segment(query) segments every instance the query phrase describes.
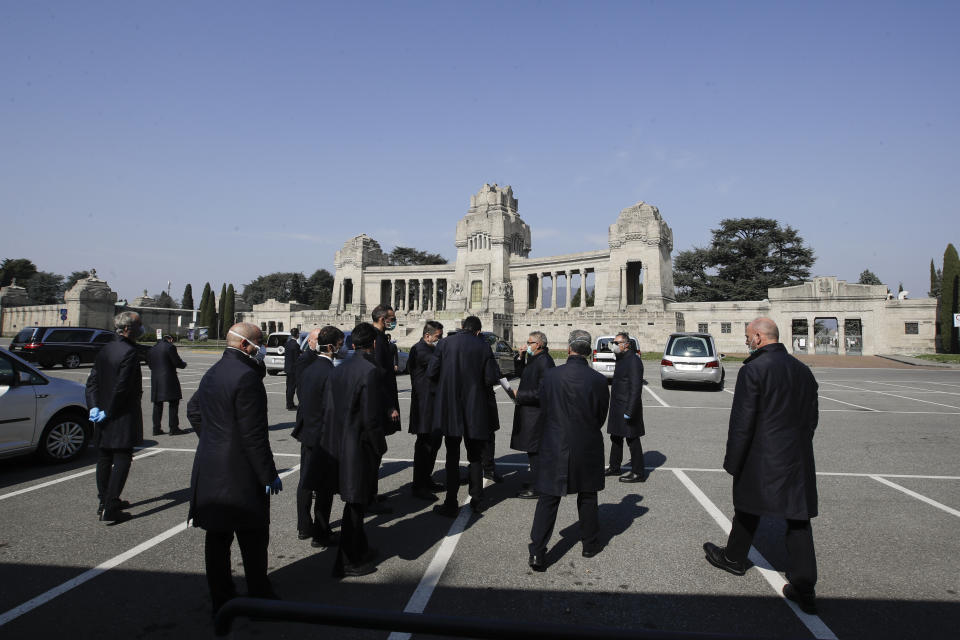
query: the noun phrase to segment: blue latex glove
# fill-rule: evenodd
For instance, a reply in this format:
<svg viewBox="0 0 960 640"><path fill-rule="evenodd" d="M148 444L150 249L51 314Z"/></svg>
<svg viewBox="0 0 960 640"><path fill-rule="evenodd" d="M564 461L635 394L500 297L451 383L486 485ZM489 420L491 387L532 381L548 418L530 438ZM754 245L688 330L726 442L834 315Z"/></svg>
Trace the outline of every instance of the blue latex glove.
<svg viewBox="0 0 960 640"><path fill-rule="evenodd" d="M282 491L283 487L282 482L278 475L272 482L271 484L265 486L265 491L267 495L271 494L275 495Z"/></svg>
<svg viewBox="0 0 960 640"><path fill-rule="evenodd" d="M106 415L105 412L96 407L90 409L89 418L90 422L98 423L105 419Z"/></svg>
<svg viewBox="0 0 960 640"><path fill-rule="evenodd" d="M630 416L626 414L623 415L624 419L629 420L630 418Z"/></svg>
<svg viewBox="0 0 960 640"><path fill-rule="evenodd" d="M99 409L99 413L96 422L101 422L107 417L104 411Z"/></svg>

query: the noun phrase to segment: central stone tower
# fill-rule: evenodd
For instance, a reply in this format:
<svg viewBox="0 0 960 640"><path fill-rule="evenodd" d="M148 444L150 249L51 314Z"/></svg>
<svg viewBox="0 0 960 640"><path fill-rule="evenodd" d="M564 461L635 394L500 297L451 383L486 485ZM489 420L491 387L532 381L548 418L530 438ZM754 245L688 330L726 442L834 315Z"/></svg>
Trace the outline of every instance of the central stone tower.
<svg viewBox="0 0 960 640"><path fill-rule="evenodd" d="M528 257L531 247L530 227L518 216L518 201L513 195L512 187L485 184L470 200L470 207L466 215L458 222L455 241L457 252L455 276L448 286L448 309L465 311L477 314L484 313L504 314L513 312L513 293L510 278L511 256Z"/></svg>

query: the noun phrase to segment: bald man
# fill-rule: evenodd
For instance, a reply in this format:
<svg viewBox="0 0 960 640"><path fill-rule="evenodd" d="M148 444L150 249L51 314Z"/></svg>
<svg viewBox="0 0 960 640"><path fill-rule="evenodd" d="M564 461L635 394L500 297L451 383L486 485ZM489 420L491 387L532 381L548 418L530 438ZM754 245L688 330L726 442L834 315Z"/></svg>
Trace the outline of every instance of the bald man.
<svg viewBox="0 0 960 640"><path fill-rule="evenodd" d="M300 377L304 370L316 362L319 356L317 350L318 339L321 329L320 327L316 327L307 334L306 347L301 354L294 365L294 377L297 382L297 399L299 404L301 399L300 395L299 384Z"/></svg>
<svg viewBox="0 0 960 640"><path fill-rule="evenodd" d="M748 553L761 516L786 519L786 546L790 562L783 594L807 613L816 613L815 589L817 569L810 519L817 515L816 475L812 440L818 421L818 386L809 368L788 353L780 342L777 325L769 318L759 317L745 328L745 343L751 353L738 373L729 423L724 469L733 476L733 502L735 513L726 547L719 547L709 542L704 544L706 559L715 566L740 577L749 569Z"/></svg>
<svg viewBox="0 0 960 640"><path fill-rule="evenodd" d="M276 469L268 437L267 399L263 381L265 373L260 349L263 339L260 328L250 323L237 323L228 330L226 348L221 359L208 370L188 405L188 418L199 438L191 479L191 500L188 521L206 530L205 549L206 572L214 615L226 601L237 596L231 575L231 544L236 535L241 551L249 596L276 599L276 595L267 576L267 550L269 539L270 496L283 489Z"/></svg>

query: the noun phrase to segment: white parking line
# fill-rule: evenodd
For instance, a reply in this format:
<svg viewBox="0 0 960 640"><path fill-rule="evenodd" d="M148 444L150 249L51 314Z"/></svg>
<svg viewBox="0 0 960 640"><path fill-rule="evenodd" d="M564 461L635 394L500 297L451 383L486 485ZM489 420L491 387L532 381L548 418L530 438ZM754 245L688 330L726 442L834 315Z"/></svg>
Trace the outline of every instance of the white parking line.
<svg viewBox="0 0 960 640"><path fill-rule="evenodd" d="M874 393L913 401L956 409L960 409L958 406L944 404L926 400L885 392L873 390ZM871 392L871 390L863 389L833 382L827 384L829 384L855 390L866 392Z"/></svg>
<svg viewBox="0 0 960 640"><path fill-rule="evenodd" d="M644 385L643 389L647 391L659 402L662 407L671 407L655 393L652 390L649 385Z"/></svg>
<svg viewBox="0 0 960 640"><path fill-rule="evenodd" d="M887 386L897 387L909 390L912 390L924 393L933 393L960 396L960 392L945 391L936 389L927 389L900 384L887 383L885 382L869 380L865 382Z"/></svg>
<svg viewBox="0 0 960 640"><path fill-rule="evenodd" d="M94 467L81 472L76 473L53 480L1 495L0 500L2 500L27 493L83 476L95 473L96 467ZM139 460L160 453L162 449L154 449L134 457L133 460Z"/></svg>
<svg viewBox="0 0 960 640"><path fill-rule="evenodd" d="M955 516L960 517L960 511L947 506L895 483L877 475L870 475L869 477L881 483L891 487L908 495Z"/></svg>
<svg viewBox="0 0 960 640"><path fill-rule="evenodd" d="M152 538L122 553L47 591L0 615L0 627L5 624L71 590L112 569L189 528L187 522L183 522ZM279 474L282 479L299 470L299 464L283 473Z"/></svg>
<svg viewBox="0 0 960 640"><path fill-rule="evenodd" d="M837 637L819 616L803 613L797 604L785 598L782 594L782 589L786 581L752 545L749 554L749 559L769 584L813 634L817 639L837 640ZM716 506L683 471L675 469L673 472L684 485L724 531L728 535L732 524Z"/></svg>

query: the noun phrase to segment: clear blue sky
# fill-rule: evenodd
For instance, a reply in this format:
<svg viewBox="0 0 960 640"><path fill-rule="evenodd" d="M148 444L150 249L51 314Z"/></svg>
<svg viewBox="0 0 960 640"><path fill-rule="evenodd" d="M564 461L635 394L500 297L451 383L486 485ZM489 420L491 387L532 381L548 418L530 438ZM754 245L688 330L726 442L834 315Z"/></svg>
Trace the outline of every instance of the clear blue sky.
<svg viewBox="0 0 960 640"><path fill-rule="evenodd" d="M93 267L124 297L162 290L170 279L175 298L192 282L196 301L204 282L243 284L266 272L332 269L334 252L351 236L367 232L387 250L399 244L455 256L453 234L474 193L486 182L512 185L532 234L534 257L602 248L619 211L641 200L657 205L675 234L675 252L708 242L711 230L724 217L771 217L796 228L817 253L814 273L854 281L868 267L894 290L901 281L914 298L927 295L930 258L940 263L947 242L960 243L960 126L960 2L486 2L482 3L158 2L8 2L0 3L0 257L30 257L40 269L62 273Z"/></svg>

